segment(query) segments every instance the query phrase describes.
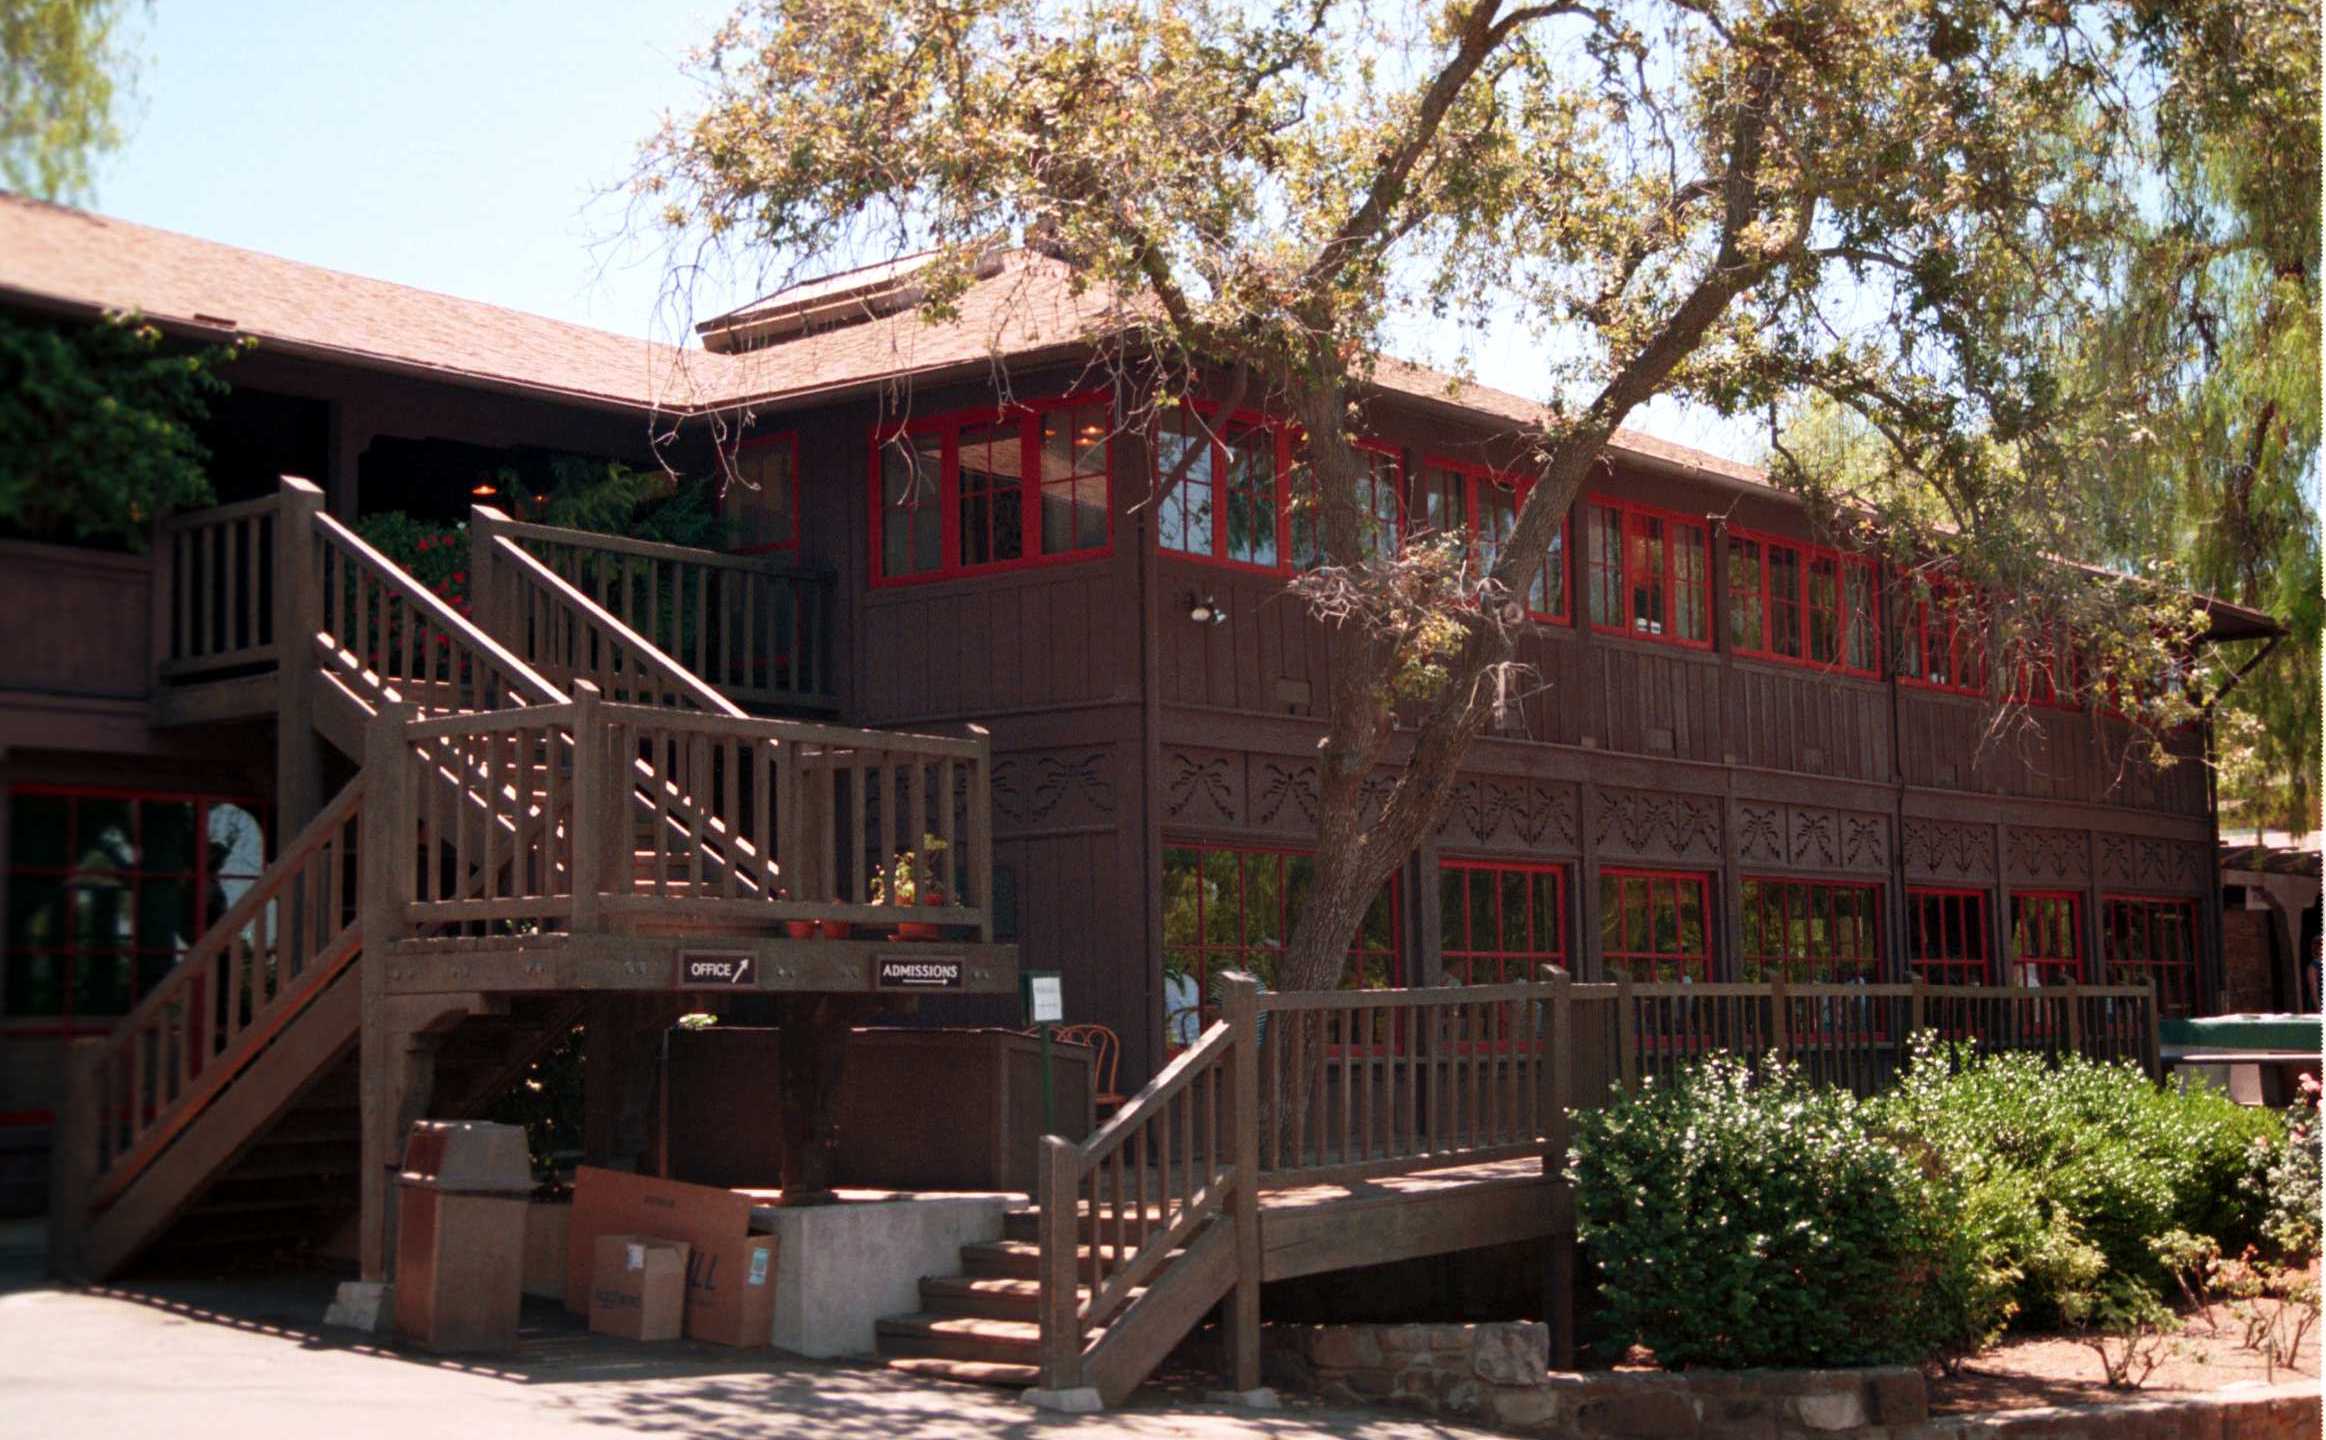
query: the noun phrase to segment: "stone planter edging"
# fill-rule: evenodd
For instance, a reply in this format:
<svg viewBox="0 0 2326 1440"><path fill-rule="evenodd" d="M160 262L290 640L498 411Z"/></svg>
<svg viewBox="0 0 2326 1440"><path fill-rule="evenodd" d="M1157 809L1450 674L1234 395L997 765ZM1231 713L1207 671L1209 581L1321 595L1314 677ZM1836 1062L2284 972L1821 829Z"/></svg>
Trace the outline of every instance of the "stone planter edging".
<svg viewBox="0 0 2326 1440"><path fill-rule="evenodd" d="M1265 1359L1272 1382L1342 1403L1389 1404L1566 1440L2312 1440L2320 1434L2320 1393L2316 1381L2274 1386L2241 1385L2203 1394L2126 1398L2097 1404L1931 1417L1926 1380L1918 1368L1653 1372L1549 1372L1547 1327L1537 1322L1479 1324L1268 1326L1264 1332Z"/></svg>

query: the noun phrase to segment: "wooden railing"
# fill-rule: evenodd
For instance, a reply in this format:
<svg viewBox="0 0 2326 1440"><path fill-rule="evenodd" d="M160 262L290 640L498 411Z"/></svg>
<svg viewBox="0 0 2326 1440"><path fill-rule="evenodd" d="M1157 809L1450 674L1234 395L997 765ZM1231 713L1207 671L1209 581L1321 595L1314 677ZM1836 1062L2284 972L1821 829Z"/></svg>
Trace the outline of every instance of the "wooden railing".
<svg viewBox="0 0 2326 1440"><path fill-rule="evenodd" d="M100 1125L96 1203L104 1203L120 1193L170 1142L186 1122L354 959L360 947L358 854L366 781L359 775L310 823L107 1038L96 1107Z"/></svg>
<svg viewBox="0 0 2326 1440"><path fill-rule="evenodd" d="M278 612L286 590L282 568L288 557L278 542L281 534L295 534L320 503L320 491L302 481L274 495L164 518L155 536L157 677L165 682L214 677L228 671L255 670L275 663L279 655Z"/></svg>
<svg viewBox="0 0 2326 1440"><path fill-rule="evenodd" d="M2136 1062L2158 1075L2153 996L2147 987L1982 988L1892 985L1578 983L1550 968L1540 982L1422 990L1262 993L1250 976L1222 976L1222 1016L1084 1143L1045 1136L1038 1168L1041 1386L1054 1391L1110 1382L1090 1378L1101 1350L1143 1323L1139 1287L1167 1283L1168 1267L1215 1226L1230 1226L1236 1252L1228 1339L1240 1386L1257 1384L1256 1297L1262 1271L1261 1194L1497 1162L1534 1159L1556 1185L1576 1109L1603 1106L1612 1094L1675 1078L1684 1067L1717 1052L1790 1058L1815 1082L1872 1091L1894 1082L1920 1032L1979 1041L1984 1049ZM1183 1303L1153 1323L1192 1323ZM1154 1354L1178 1336L1136 1336Z"/></svg>
<svg viewBox="0 0 2326 1440"><path fill-rule="evenodd" d="M750 707L837 708L832 656L835 587L831 575L794 569L760 556L739 555L520 522L493 511L479 530L472 515L472 545L508 538L651 645L714 687ZM608 696L619 695L621 686L607 686Z"/></svg>
<svg viewBox="0 0 2326 1440"><path fill-rule="evenodd" d="M390 880L404 920L399 935L593 928L606 913L720 919L753 927L803 919L957 927L990 939L991 849L986 815L989 741L854 730L600 701L588 681L577 681L575 700L505 711L414 719L398 704L380 712L401 738L397 748L377 740L370 764L393 763L401 777L397 854L421 855ZM883 857L916 851L922 881L913 907L874 903L868 879Z"/></svg>
<svg viewBox="0 0 2326 1440"><path fill-rule="evenodd" d="M429 713L479 713L511 707L562 703L567 695L330 514L317 513L313 520L312 559L320 622L316 643L323 648L326 663L357 664L403 700Z"/></svg>

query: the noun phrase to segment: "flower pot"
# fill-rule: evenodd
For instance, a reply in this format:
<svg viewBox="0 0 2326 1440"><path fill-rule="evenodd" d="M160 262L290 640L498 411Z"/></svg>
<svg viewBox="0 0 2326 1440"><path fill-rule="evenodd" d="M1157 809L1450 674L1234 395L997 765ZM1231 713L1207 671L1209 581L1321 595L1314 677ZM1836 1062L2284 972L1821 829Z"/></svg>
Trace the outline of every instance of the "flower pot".
<svg viewBox="0 0 2326 1440"><path fill-rule="evenodd" d="M828 940L844 940L850 938L851 923L843 920L824 920L816 923L821 938Z"/></svg>
<svg viewBox="0 0 2326 1440"><path fill-rule="evenodd" d="M911 921L900 921L892 937L897 940L914 941L937 940L940 936L940 928L936 923Z"/></svg>
<svg viewBox="0 0 2326 1440"><path fill-rule="evenodd" d="M819 933L822 922L805 919L792 919L783 922L784 932L789 939L802 940L815 938Z"/></svg>

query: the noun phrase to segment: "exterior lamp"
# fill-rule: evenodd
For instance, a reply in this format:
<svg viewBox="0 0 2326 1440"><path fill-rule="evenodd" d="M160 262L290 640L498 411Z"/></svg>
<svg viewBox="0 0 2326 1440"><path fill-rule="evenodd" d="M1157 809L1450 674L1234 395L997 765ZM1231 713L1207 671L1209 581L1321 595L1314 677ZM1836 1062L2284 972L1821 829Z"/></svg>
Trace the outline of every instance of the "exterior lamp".
<svg viewBox="0 0 2326 1440"><path fill-rule="evenodd" d="M1216 625L1224 623L1229 618L1226 611L1212 595L1195 596L1190 595L1188 618L1196 624Z"/></svg>

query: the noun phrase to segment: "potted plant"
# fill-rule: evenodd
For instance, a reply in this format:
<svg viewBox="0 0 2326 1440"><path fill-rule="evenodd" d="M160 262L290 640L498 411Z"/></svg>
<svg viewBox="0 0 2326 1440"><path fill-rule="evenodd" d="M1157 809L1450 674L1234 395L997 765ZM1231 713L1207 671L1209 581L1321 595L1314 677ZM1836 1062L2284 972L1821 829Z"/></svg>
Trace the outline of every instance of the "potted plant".
<svg viewBox="0 0 2326 1440"><path fill-rule="evenodd" d="M869 889L870 903L877 905L941 906L946 902L933 867L932 858L947 849L949 842L939 836L924 833L919 848L900 850L889 863L877 868L870 877ZM899 921L891 938L902 940L932 940L940 937L940 927L934 922Z"/></svg>
<svg viewBox="0 0 2326 1440"><path fill-rule="evenodd" d="M789 918L782 922L784 932L788 938L799 940L816 938L821 932L822 922L812 919ZM789 888L777 888L775 899L780 902L790 901Z"/></svg>

